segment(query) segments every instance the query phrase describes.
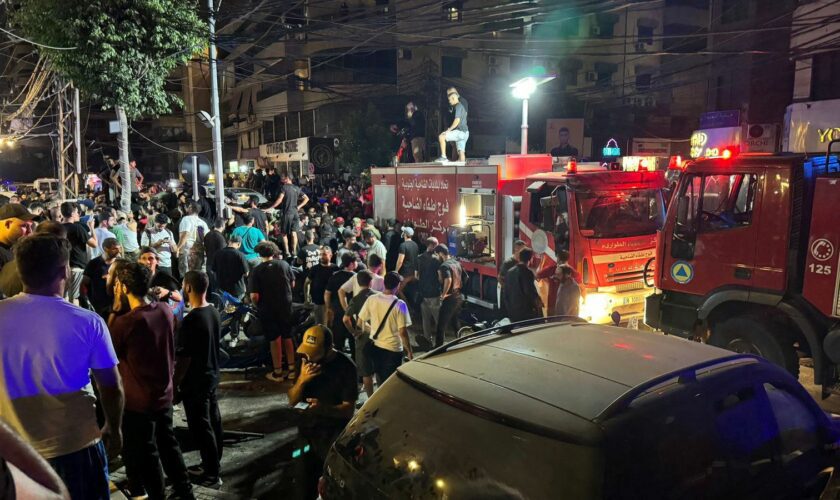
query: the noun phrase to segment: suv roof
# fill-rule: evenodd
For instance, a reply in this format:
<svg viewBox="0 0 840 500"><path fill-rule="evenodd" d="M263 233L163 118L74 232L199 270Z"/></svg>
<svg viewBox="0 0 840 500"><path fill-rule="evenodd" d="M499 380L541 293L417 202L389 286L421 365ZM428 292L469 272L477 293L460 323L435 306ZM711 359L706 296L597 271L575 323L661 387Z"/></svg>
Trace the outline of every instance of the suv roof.
<svg viewBox="0 0 840 500"><path fill-rule="evenodd" d="M480 335L442 353L434 352L399 368L400 376L416 387L468 411L481 412L495 419L508 420L574 442L598 440L601 428L597 424L654 387L690 372L738 360L753 362L755 358L732 353L715 347L648 332L577 322L565 322L516 327L511 334Z"/></svg>

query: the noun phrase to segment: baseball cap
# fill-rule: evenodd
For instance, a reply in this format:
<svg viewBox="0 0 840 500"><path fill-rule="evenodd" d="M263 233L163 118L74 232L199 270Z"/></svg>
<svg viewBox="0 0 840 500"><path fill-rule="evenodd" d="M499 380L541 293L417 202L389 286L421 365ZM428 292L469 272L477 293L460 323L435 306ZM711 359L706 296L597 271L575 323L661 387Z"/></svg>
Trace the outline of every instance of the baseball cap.
<svg viewBox="0 0 840 500"><path fill-rule="evenodd" d="M35 215L28 211L23 205L15 203L10 203L0 207L0 220L15 218L23 220L31 220L35 218Z"/></svg>
<svg viewBox="0 0 840 500"><path fill-rule="evenodd" d="M343 217L338 217L335 219L335 223L338 224L344 224L344 222L345 222Z"/></svg>
<svg viewBox="0 0 840 500"><path fill-rule="evenodd" d="M333 336L331 331L326 327L322 325L316 325L307 329L303 334L301 343L297 350L298 354L305 356L310 360L317 359L325 353L326 349L333 347Z"/></svg>
<svg viewBox="0 0 840 500"><path fill-rule="evenodd" d="M414 236L414 231L411 227L407 227L407 226L402 228L402 232L410 237Z"/></svg>

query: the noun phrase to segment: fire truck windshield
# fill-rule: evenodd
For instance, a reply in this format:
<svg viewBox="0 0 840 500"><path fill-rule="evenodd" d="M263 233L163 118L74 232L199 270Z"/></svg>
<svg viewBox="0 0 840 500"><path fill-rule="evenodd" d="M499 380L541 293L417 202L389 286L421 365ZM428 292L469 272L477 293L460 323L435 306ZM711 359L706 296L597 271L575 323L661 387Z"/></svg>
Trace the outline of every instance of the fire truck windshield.
<svg viewBox="0 0 840 500"><path fill-rule="evenodd" d="M580 230L587 231L587 236L594 238L614 238L654 234L664 223L664 206L660 189L633 189L620 191L596 191L576 193L576 200Z"/></svg>

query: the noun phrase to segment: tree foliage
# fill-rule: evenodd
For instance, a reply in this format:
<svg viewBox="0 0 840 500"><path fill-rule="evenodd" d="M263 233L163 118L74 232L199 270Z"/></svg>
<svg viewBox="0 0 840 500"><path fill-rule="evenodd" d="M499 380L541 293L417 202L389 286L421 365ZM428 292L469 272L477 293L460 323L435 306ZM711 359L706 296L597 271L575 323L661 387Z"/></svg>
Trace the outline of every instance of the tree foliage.
<svg viewBox="0 0 840 500"><path fill-rule="evenodd" d="M385 166L390 164L392 154L391 147L392 135L384 124L381 115L373 104L369 104L366 108L351 113L341 122L340 131L340 141L338 151L338 157L342 165L350 168L353 172L358 173L373 165L378 166Z"/></svg>
<svg viewBox="0 0 840 500"><path fill-rule="evenodd" d="M178 97L165 92L166 79L175 67L206 47L207 25L199 18L195 2L188 0L22 0L11 14L12 23L24 36L38 43L55 47L76 47L72 50L56 50L39 47L56 71L75 85L91 99L107 108L122 107L130 119L155 116L169 112L173 104L180 104Z"/></svg>

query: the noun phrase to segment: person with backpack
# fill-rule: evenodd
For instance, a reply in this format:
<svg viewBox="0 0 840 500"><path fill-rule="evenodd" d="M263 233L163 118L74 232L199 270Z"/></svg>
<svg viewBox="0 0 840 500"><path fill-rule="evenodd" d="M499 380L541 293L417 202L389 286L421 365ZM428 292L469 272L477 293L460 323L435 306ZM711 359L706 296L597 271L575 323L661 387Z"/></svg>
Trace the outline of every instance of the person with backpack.
<svg viewBox="0 0 840 500"><path fill-rule="evenodd" d="M368 397L372 396L374 389L373 377L374 373L373 363L366 355L367 346L370 342L370 333L362 323L358 322L358 315L370 296L380 293L371 288L375 274L368 270L357 273L353 279L358 283L360 290L353 296L344 312L343 321L347 329L355 339L355 361L357 368L358 376L362 378L362 383L364 390Z"/></svg>
<svg viewBox="0 0 840 500"><path fill-rule="evenodd" d="M404 357L410 360L414 357L407 330L412 324L407 304L396 296L402 281L402 276L395 272L389 272L384 278L385 292L381 294L370 295L357 316L359 324L369 322L371 332L370 341L367 345L366 357L373 363L373 368L377 382L380 387L396 370L402 363Z"/></svg>
<svg viewBox="0 0 840 500"><path fill-rule="evenodd" d="M185 276L189 268L189 263L190 253L193 247L197 243L203 244L204 236L210 232L209 228L205 221L199 217L200 205L196 202L191 202L187 207L187 215L180 220L179 227L180 234L178 247L179 259L179 268L180 276Z"/></svg>
<svg viewBox="0 0 840 500"><path fill-rule="evenodd" d="M445 333L451 324L456 321L464 302L462 293L463 281L463 270L457 260L450 257L448 247L444 245L438 245L434 251L434 255L441 264L438 270L438 276L441 284L440 307L435 336L435 347L441 346L445 340Z"/></svg>

